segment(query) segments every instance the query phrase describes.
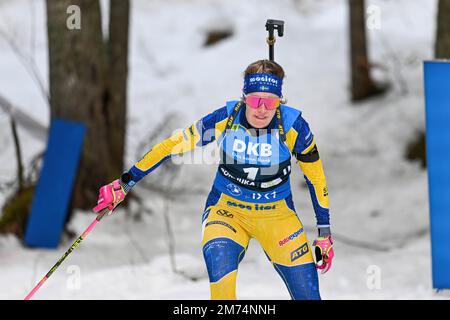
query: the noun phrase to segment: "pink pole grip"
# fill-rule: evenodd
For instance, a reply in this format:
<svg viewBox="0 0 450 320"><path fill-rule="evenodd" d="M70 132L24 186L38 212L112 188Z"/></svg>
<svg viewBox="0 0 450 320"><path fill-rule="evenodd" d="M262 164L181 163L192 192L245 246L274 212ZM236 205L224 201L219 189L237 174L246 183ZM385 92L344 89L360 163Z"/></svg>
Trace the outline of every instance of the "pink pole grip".
<svg viewBox="0 0 450 320"><path fill-rule="evenodd" d="M112 206L114 199L114 197L113 192L114 192L112 184L108 184L100 188L99 193L99 197L97 205L93 209L94 212L97 213L107 207L111 210L113 209Z"/></svg>
<svg viewBox="0 0 450 320"><path fill-rule="evenodd" d="M99 193L99 199L96 207L93 208L93 211L97 213L98 212L108 207L109 210L113 210L115 206L125 198L126 194L123 190L120 184L118 178L111 183L100 188Z"/></svg>

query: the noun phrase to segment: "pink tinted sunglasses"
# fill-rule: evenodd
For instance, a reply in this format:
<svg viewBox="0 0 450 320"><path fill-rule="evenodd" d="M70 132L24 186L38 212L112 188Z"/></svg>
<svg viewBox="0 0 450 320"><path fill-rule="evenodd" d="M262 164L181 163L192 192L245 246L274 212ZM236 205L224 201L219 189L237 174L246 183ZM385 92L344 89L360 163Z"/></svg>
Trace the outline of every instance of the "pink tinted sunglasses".
<svg viewBox="0 0 450 320"><path fill-rule="evenodd" d="M245 101L246 105L247 105L254 109L258 109L263 103L265 105L266 109L271 110L273 110L277 108L280 104L280 98L267 98L253 95L251 96L245 96Z"/></svg>

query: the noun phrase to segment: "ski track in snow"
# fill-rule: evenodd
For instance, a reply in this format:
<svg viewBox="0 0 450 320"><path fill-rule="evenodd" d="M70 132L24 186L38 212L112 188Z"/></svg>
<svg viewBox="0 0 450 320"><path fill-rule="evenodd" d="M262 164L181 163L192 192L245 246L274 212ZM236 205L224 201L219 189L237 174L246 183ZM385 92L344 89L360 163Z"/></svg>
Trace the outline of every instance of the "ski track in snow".
<svg viewBox="0 0 450 320"><path fill-rule="evenodd" d="M374 72L378 80L391 82L392 88L386 95L355 106L349 104L349 69L346 1L237 1L158 1L133 0L132 4L130 44L129 102L126 163L130 167L136 160L137 147L167 113L176 112L178 117L173 121L182 128L240 95L243 69L251 62L267 56L265 18L286 20L285 36L276 42L275 56L287 72L284 89L289 104L302 110L316 137L329 183L332 230L336 237L334 266L329 273L319 277L323 299L449 299L446 291L437 294L432 290L431 275L427 176L417 163L404 162L403 155L406 144L424 124L424 104L422 84L422 61L432 58L436 1L370 1L382 10L381 29L368 31L371 60L385 67ZM163 214L164 201L153 194L146 195L146 205L154 211L137 222L121 209L101 222L36 294L35 299L209 299L209 285L201 251L201 213L216 170L216 166L185 164L175 185L198 185L205 192L185 196L169 206L169 216L175 236L177 269L199 279L194 282L172 271ZM27 249L13 236L1 236L0 241L0 299L22 299L51 267L75 240L65 237L57 250ZM34 57L45 86L47 87L47 62L45 16L45 2L41 0L2 0L0 4L0 30L11 36L26 54ZM44 125L48 125L48 108L41 94L6 42L0 36L0 92ZM252 240L238 273L237 294L239 299L289 299L288 292L256 241ZM303 176L297 167L292 177L295 205L312 241L315 235L315 218L308 192L303 186ZM0 142L4 150L0 155L0 182L13 179L15 171L14 153L8 118L0 113ZM207 48L202 47L206 30L230 26L234 32L233 37ZM19 129L25 164L45 146ZM77 211L69 227L79 235L96 216ZM380 272L380 288L371 288L372 270ZM146 178L151 183L160 178L157 174ZM0 193L1 204L8 192ZM137 187L134 192L145 193Z"/></svg>

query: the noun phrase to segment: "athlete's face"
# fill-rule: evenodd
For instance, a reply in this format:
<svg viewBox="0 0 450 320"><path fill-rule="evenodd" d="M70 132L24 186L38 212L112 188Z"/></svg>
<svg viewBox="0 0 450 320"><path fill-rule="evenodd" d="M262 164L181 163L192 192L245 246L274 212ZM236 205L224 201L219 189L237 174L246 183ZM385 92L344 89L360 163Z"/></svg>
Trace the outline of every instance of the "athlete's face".
<svg viewBox="0 0 450 320"><path fill-rule="evenodd" d="M262 128L267 127L273 118L276 112L276 108L271 110L266 107L264 103L261 103L257 109L252 108L248 106L246 108L246 118L250 125L256 128ZM248 96L256 96L264 98L280 98L276 95L271 93L263 92L254 92L247 95Z"/></svg>

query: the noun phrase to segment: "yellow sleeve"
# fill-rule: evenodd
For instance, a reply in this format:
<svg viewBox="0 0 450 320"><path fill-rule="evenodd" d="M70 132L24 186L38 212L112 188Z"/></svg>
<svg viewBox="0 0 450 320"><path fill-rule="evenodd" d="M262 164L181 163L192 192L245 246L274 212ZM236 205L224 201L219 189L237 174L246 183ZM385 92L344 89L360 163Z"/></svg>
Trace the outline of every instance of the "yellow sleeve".
<svg viewBox="0 0 450 320"><path fill-rule="evenodd" d="M193 150L198 147L201 147L217 139L222 134L225 129L227 120L227 108L223 107L204 117L190 126L174 134L170 137L155 145L129 170L137 182L141 178L155 169L166 160L174 156L177 156Z"/></svg>
<svg viewBox="0 0 450 320"><path fill-rule="evenodd" d="M297 163L300 167L308 182L309 181L314 189L314 193L320 206L320 207L328 209L329 207L328 190L326 178L323 166L322 161L317 154L317 159L311 162L307 161L297 160ZM314 139L312 143L308 148L304 150L301 154L305 156L310 152L317 149L316 143ZM302 157L299 158L302 159Z"/></svg>
<svg viewBox="0 0 450 320"><path fill-rule="evenodd" d="M175 155L181 155L194 149L201 138L200 133L199 133L195 124L194 124L174 134L170 137L152 147L135 165L135 167L142 171L146 171L156 166L165 160L166 160Z"/></svg>
<svg viewBox="0 0 450 320"><path fill-rule="evenodd" d="M321 226L325 226L329 225L329 205L328 188L323 165L318 152L315 138L313 136L307 147L303 147L299 150L296 144L299 134L293 127L286 135L286 142L296 159L296 161L303 173L308 187L316 216L317 224Z"/></svg>

